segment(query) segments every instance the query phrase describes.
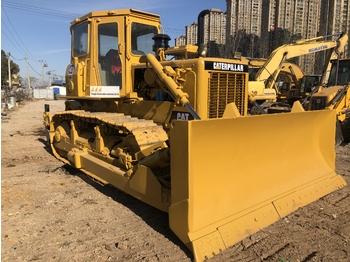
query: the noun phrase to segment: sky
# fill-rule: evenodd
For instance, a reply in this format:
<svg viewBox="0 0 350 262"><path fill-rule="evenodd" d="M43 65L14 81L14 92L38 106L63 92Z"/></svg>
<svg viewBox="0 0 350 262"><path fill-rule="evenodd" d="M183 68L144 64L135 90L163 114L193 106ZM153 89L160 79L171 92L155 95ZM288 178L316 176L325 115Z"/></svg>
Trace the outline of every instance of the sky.
<svg viewBox="0 0 350 262"><path fill-rule="evenodd" d="M125 9L131 8L158 14L160 15L165 34L168 34L171 38L170 44L172 47L175 43L175 39L185 33L185 26L189 25L196 21L199 13L206 9L217 8L226 13L226 0L175 0L171 1L165 0L93 0L58 0L54 1L42 0L1 0L1 49L11 54L11 60L20 66L20 70L19 75L23 78L27 79L26 55L28 58L28 69L30 77L36 77L41 84L42 78L42 70L44 67L44 75L46 83L55 73L60 79L64 79L66 68L70 62L70 33L69 29L71 21L92 11L102 10Z"/></svg>

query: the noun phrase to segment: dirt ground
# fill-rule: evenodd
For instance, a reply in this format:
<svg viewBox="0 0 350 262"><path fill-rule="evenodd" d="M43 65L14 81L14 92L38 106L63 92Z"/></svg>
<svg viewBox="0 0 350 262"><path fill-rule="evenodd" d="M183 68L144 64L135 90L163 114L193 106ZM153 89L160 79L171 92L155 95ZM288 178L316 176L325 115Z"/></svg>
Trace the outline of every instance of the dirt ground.
<svg viewBox="0 0 350 262"><path fill-rule="evenodd" d="M1 238L2 244L1 261L173 261L193 261L193 255L172 232L169 228L167 214L157 210L113 188L96 183L80 172L65 165L50 154L50 150L46 146L42 120L42 114L45 102L51 105L51 111L64 110L63 101L38 101L29 101L9 112L7 116L2 116L1 133ZM337 148L336 168L337 173L344 177L349 185L328 195L313 203L300 209L270 226L217 255L207 261L276 261L280 262L295 261L350 261L350 144L343 144Z"/></svg>

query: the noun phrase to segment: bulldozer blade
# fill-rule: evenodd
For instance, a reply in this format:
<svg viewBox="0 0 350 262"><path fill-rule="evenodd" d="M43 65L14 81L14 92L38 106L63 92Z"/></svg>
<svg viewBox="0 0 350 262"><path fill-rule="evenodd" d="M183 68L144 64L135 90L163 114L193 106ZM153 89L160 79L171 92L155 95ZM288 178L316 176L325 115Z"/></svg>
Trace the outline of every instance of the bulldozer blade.
<svg viewBox="0 0 350 262"><path fill-rule="evenodd" d="M281 218L331 192L346 185L344 179L335 173L335 111L331 110L300 112L231 118L187 121L173 121L170 133L171 156L171 205L169 209L169 223L172 230L192 251L196 261L203 261L269 225Z"/></svg>

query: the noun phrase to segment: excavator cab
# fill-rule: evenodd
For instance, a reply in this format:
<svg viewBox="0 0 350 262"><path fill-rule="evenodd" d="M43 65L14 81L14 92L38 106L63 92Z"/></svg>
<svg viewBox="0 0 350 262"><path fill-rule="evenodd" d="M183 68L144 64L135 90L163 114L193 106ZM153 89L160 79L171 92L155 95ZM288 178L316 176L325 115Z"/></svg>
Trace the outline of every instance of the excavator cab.
<svg viewBox="0 0 350 262"><path fill-rule="evenodd" d="M319 75L304 75L300 80L300 93L304 93L303 94L312 92L320 83L322 75L318 74Z"/></svg>
<svg viewBox="0 0 350 262"><path fill-rule="evenodd" d="M342 85L349 84L350 82L350 59L345 60L345 59L340 62L342 63L338 63L338 60L333 60L331 61L332 65L329 78L327 85L328 86Z"/></svg>

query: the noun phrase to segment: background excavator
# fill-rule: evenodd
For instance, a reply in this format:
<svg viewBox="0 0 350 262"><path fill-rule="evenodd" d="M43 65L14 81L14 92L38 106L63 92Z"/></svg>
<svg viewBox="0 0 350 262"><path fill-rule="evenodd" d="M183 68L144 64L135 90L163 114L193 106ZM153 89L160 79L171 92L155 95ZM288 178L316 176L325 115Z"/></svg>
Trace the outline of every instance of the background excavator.
<svg viewBox="0 0 350 262"><path fill-rule="evenodd" d="M238 59L205 58L205 46L168 47L169 36L163 34L159 15L132 9L122 10L94 11L71 22L71 60L66 71L66 93L65 112L50 112L49 106L45 105L44 124L53 154L65 163L81 170L94 179L113 186L169 214L169 227L192 252L196 261L202 261L214 255L301 207L345 185L343 178L335 173L334 127L335 110L328 110L249 116L248 111L248 64ZM209 11L205 10L198 15L198 26L203 26L203 18ZM168 55L181 58L167 59Z"/></svg>
<svg viewBox="0 0 350 262"><path fill-rule="evenodd" d="M280 106L278 111L290 111L290 107L294 102L310 95L314 87L327 82L327 78L329 74L332 59L336 59L343 51L348 39L348 34L337 33L332 35L315 37L310 39L299 40L294 43L284 45L279 47L272 52L264 64L260 66L258 71L254 76L254 81L249 81L249 97L250 105L258 108L260 113L265 113L269 110L274 113L276 112L276 104L269 103L265 103L267 100L272 102L281 101L288 104ZM285 64L287 60L295 57L330 50L326 62L322 77L318 75L306 75L300 72L301 69L296 65ZM336 40L328 39L335 36L339 36ZM290 74L286 73L290 69ZM264 106L259 106L265 102ZM278 86L280 82L282 86Z"/></svg>
<svg viewBox="0 0 350 262"><path fill-rule="evenodd" d="M272 107L271 104L264 104L271 106L269 108L264 107L264 110L270 109L268 113L272 113L275 106L280 105L284 108L287 107L287 111L290 111L290 107L292 106L295 101L302 99L308 96L321 81L322 75L320 74L311 74L313 75L305 74L304 72L297 64L288 61L284 61L281 68L278 69L279 72L275 81L275 92L272 97L268 97L262 96L260 103L264 103L263 102L265 98L270 98L267 100L273 101L277 101L273 103L274 107ZM249 81L255 81L256 75L260 68L264 66L268 59L262 58L248 58L244 57L240 59L247 63L248 63L249 70ZM254 104L250 104L250 114L258 114L262 112L255 107Z"/></svg>
<svg viewBox="0 0 350 262"><path fill-rule="evenodd" d="M339 59L331 60L331 69L326 83L320 86L305 99L302 104L306 110L315 110L332 109L336 110L337 120L337 132L338 132L336 144L340 144L343 140L346 142L350 142L350 68L350 58L346 59Z"/></svg>
<svg viewBox="0 0 350 262"><path fill-rule="evenodd" d="M290 112L295 101L300 101L305 110L335 109L337 113L336 145L340 145L342 141L350 142L350 126L349 122L350 102L350 93L349 89L350 73L349 59L340 59L348 39L348 34L335 34L335 35L320 37L304 40L300 40L293 44L289 44L279 47L270 55L268 59L246 59L248 63L250 71L250 80L254 79L265 83L265 88L274 88L276 91L276 102L268 103L261 99L259 103L264 102L263 106L258 105L250 110L251 113L271 113ZM290 58L310 53L310 49L313 52L318 52L326 50L330 50L322 75L306 75L299 66L291 62L285 61L286 57ZM326 38L339 35L338 40L325 40ZM264 80L268 75L269 70L272 72L269 77L265 82ZM253 109L259 108L258 112ZM280 82L283 86L278 86ZM268 97L261 96L264 99ZM255 82L249 82L250 84Z"/></svg>

